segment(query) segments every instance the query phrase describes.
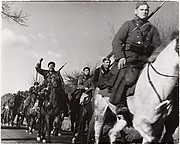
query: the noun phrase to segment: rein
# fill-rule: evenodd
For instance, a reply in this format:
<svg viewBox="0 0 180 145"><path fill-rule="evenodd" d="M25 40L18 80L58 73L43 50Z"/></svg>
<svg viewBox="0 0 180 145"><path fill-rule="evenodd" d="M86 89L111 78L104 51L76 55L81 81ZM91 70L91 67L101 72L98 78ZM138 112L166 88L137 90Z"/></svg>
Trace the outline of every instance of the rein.
<svg viewBox="0 0 180 145"><path fill-rule="evenodd" d="M147 68L148 66L147 70L147 74L149 82L152 87L157 95L161 103L163 100L162 101L161 97L155 87L152 81L151 80L149 71L150 65L152 69L159 75L166 77L178 77L176 76L175 76L163 74L159 72L153 67L152 63L149 62Z"/></svg>

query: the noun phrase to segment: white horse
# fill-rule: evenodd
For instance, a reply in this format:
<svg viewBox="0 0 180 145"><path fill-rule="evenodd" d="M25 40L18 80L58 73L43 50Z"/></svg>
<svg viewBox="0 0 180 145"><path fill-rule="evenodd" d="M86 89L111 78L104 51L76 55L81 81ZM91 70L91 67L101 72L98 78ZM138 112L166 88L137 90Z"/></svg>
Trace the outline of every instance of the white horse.
<svg viewBox="0 0 180 145"><path fill-rule="evenodd" d="M160 140L162 133L165 120L170 113L172 107L171 98L168 97L175 85L175 84L178 81L179 57L177 49L178 45L177 39L173 38L170 42L158 56L154 63L148 63L143 70L137 82L134 96L127 97L127 102L130 112L134 114L133 121L133 125L136 130L140 133L143 138L143 143L156 143ZM99 138L101 131L103 123L103 118L106 111L108 107L115 113L116 107L109 103L109 98L104 97L96 92L95 103L95 143L99 143ZM123 117L124 116L119 116L121 117L117 117L117 121L113 128L109 131L110 143L114 143L118 132L125 128L127 125L127 123Z"/></svg>

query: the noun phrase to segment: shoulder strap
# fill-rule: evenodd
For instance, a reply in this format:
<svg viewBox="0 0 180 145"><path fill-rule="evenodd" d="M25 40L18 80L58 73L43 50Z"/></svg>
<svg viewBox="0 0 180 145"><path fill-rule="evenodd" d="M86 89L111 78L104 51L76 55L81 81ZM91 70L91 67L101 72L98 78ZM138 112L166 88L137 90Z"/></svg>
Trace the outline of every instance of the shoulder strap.
<svg viewBox="0 0 180 145"><path fill-rule="evenodd" d="M129 38L133 33L134 31L135 33L135 30L139 29L145 25L147 23L142 24L144 25L137 26L135 20L133 19L132 21L135 26L135 28L131 30L131 31L128 36Z"/></svg>

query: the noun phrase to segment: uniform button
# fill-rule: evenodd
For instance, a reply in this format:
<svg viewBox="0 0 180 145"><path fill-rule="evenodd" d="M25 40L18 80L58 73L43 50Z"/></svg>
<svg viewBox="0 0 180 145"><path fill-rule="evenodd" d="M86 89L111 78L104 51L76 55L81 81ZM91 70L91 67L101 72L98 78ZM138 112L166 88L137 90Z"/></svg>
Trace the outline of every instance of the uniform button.
<svg viewBox="0 0 180 145"><path fill-rule="evenodd" d="M139 36L136 37L139 38Z"/></svg>

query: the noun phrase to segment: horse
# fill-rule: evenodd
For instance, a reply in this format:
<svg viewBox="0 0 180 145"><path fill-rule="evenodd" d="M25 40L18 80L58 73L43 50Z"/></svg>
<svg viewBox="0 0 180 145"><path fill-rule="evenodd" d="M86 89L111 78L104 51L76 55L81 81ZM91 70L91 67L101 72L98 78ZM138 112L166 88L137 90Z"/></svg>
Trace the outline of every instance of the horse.
<svg viewBox="0 0 180 145"><path fill-rule="evenodd" d="M51 139L50 134L51 136L51 131L53 131L53 126L54 128L55 133L53 134L58 135L58 133L61 128L61 124L62 118L61 120L62 110L65 111L65 106L66 102L64 98L65 98L65 93L63 88L61 87L63 86L57 87L59 88L50 85L48 88L44 88L41 92L40 96L39 97L40 116L38 118L38 123L39 127L38 130L37 139L38 141L42 141L43 143L48 142L46 143L51 143ZM47 132L47 139L45 138L46 134Z"/></svg>
<svg viewBox="0 0 180 145"><path fill-rule="evenodd" d="M24 111L24 115L26 119L26 132L30 134L33 134L33 130L35 129L36 121L38 117L39 110L38 109L38 100L36 95L34 94L29 94L29 95L24 101L24 107L23 105Z"/></svg>
<svg viewBox="0 0 180 145"><path fill-rule="evenodd" d="M164 48L158 56L154 62L150 62L146 64L140 75L136 84L134 95L127 97L127 101L128 107L130 111L133 115L133 127L139 132L143 139L142 143L158 143L161 137L164 125L167 127L165 120L166 121L172 109L173 104L172 103L172 99L170 94L175 86L178 79L178 75L179 61L177 32L175 32L170 39L166 44L161 46ZM108 97L104 97L97 93L95 99L95 110L96 114L95 119L95 142L99 144L99 138L103 123L103 117L105 113L107 108L110 108L115 115L116 113L116 106L110 103ZM121 115L116 115L117 121L113 128L109 131L110 143L115 143L117 133L125 128L128 124L126 119Z"/></svg>
<svg viewBox="0 0 180 145"><path fill-rule="evenodd" d="M82 94L80 89L77 89L69 95L71 95L71 98L69 102L70 102L70 107L71 111L70 115L71 123L71 130L73 133L74 136L75 132L77 132L78 121L79 117L80 105L79 106L80 98L80 97Z"/></svg>
<svg viewBox="0 0 180 145"><path fill-rule="evenodd" d="M19 127L20 127L21 124L22 126L24 119L24 102L23 99L20 105L17 110L16 115L17 115L16 126Z"/></svg>
<svg viewBox="0 0 180 145"><path fill-rule="evenodd" d="M71 108L72 111L70 112L72 113L71 117L75 117L71 119L75 119L73 120L74 122L76 118L75 130L74 133L72 140L72 143L76 143L80 141L80 139L84 134L85 136L85 131L86 125L89 126L90 121L92 117L93 111L93 102L92 93L92 89L89 89L89 91L82 94L80 89L79 93L73 93L77 95L76 96L72 95L73 96L72 99L74 102L71 102L71 104L75 105L70 107L74 107L74 108ZM75 107L76 106L76 109L74 113L73 110ZM73 123L72 125L74 125ZM76 116L73 116L74 115Z"/></svg>
<svg viewBox="0 0 180 145"><path fill-rule="evenodd" d="M14 104L13 99L8 99L10 100L6 100L8 101L3 105L1 115L1 123L4 125L8 125L9 126L12 119L12 108Z"/></svg>
<svg viewBox="0 0 180 145"><path fill-rule="evenodd" d="M14 120L17 114L16 126L18 127L19 125L19 120L22 116L23 109L22 111L23 107L23 104L22 106L23 101L23 97L20 93L19 91L18 94L14 96L14 105L12 107L12 118L11 123L12 127L14 124Z"/></svg>

